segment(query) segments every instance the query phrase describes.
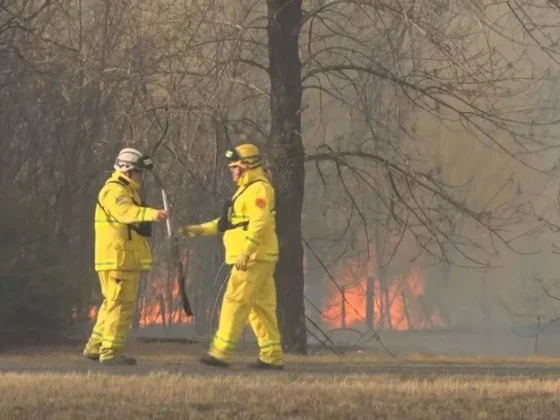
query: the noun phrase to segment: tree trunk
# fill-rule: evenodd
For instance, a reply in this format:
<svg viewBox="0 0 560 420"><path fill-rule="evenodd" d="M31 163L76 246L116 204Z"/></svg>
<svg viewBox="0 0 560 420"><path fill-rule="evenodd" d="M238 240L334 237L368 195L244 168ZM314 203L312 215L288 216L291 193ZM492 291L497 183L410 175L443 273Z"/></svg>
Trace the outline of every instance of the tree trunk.
<svg viewBox="0 0 560 420"><path fill-rule="evenodd" d="M367 279L366 288L366 327L373 329L375 328L375 277L370 275Z"/></svg>
<svg viewBox="0 0 560 420"><path fill-rule="evenodd" d="M301 220L304 190L304 151L301 133L301 101L302 97L301 64L299 57L299 28L302 18L302 0L267 0L269 22L268 27L269 74L271 82L270 106L271 110L271 131L269 140L275 168L275 179L277 196L277 228L280 244L280 260L276 270L276 278L279 308L279 320L283 338L283 345L286 351L305 355L307 351L307 343L303 294L304 286L303 263L303 248L301 240Z"/></svg>
<svg viewBox="0 0 560 420"><path fill-rule="evenodd" d="M387 327L390 331L393 329L392 322L392 311L391 313L392 306L392 302L386 278L383 267L379 271L380 283L382 286L382 292L385 298L385 315L387 322Z"/></svg>
<svg viewBox="0 0 560 420"><path fill-rule="evenodd" d="M375 248L376 268L380 286L380 301L385 301L383 306L384 312L380 312L380 324L382 328L387 328L392 331L392 316L391 312L392 304L392 300L389 291L388 279L386 277L386 268L383 263L384 247L387 239L382 237L381 224L376 222L375 225ZM377 212L381 210L379 199L377 202ZM386 325L383 321L384 317L386 321Z"/></svg>

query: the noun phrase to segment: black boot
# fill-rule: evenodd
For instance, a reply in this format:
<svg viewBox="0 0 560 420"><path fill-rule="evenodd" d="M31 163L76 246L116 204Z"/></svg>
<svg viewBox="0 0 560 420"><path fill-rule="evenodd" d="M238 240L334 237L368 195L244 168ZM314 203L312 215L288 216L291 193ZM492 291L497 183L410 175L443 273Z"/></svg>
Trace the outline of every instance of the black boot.
<svg viewBox="0 0 560 420"><path fill-rule="evenodd" d="M122 355L118 356L114 357L116 358L108 359L100 359L100 363L104 365L115 366L132 366L137 364L137 362L135 358Z"/></svg>
<svg viewBox="0 0 560 420"><path fill-rule="evenodd" d="M224 368L229 368L230 366L229 364L214 357L208 354L205 354L200 360L201 363L210 366Z"/></svg>
<svg viewBox="0 0 560 420"><path fill-rule="evenodd" d="M249 367L250 369L261 370L281 370L285 369L283 365L275 365L263 362L262 360L258 359L256 363L250 364Z"/></svg>
<svg viewBox="0 0 560 420"><path fill-rule="evenodd" d="M83 356L90 360L95 361L99 361L99 354L97 353L89 353L85 351L83 352Z"/></svg>

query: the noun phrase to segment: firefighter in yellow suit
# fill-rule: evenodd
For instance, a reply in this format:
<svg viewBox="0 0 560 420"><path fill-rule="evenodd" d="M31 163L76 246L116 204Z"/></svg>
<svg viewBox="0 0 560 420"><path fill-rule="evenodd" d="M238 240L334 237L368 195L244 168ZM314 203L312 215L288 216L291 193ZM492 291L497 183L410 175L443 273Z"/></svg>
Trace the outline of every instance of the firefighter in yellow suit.
<svg viewBox="0 0 560 420"><path fill-rule="evenodd" d="M242 144L227 153L233 180L237 183L238 188L233 197L226 205L222 217L200 225L191 225L181 228L178 233L191 237L215 235L223 233L226 263L233 266L222 305L218 329L207 353L202 357L201 362L208 365L219 367L228 367L233 352L240 340L248 320L258 340L260 354L257 363L250 365L254 369L283 369L283 355L276 311L277 307L274 275L276 264L279 258L275 216L275 193L268 177L262 166L262 160L258 148L252 144Z"/></svg>
<svg viewBox="0 0 560 420"><path fill-rule="evenodd" d="M131 326L138 294L141 272L151 270L152 259L147 237L151 236L152 221L166 221L167 215L164 211L143 206L140 194L144 173L153 167L151 160L135 149L125 148L119 153L114 166L115 171L102 188L99 194L95 214L95 268L99 276L103 299L92 334L83 351L85 357L110 365L135 365L136 360L123 354Z"/></svg>

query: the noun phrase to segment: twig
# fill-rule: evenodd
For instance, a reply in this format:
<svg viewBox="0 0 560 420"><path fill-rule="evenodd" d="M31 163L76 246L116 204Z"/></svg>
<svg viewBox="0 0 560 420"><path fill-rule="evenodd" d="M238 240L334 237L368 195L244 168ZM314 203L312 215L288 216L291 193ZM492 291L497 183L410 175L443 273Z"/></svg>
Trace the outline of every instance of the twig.
<svg viewBox="0 0 560 420"><path fill-rule="evenodd" d="M323 329L308 316L306 314L306 318L313 326L315 328L325 337L325 341L322 341L316 337L313 333L311 333L309 329L307 331L312 334L312 336L316 339L321 343L321 347L319 349L323 347L324 346L326 347L334 353L341 356L345 353L342 353L344 352L339 350L334 342ZM327 340L333 346L329 347L325 344L325 343Z"/></svg>
<svg viewBox="0 0 560 420"><path fill-rule="evenodd" d="M534 353L537 354L538 354L538 345L541 328L541 316L539 313L538 317L537 332L536 331L535 342Z"/></svg>

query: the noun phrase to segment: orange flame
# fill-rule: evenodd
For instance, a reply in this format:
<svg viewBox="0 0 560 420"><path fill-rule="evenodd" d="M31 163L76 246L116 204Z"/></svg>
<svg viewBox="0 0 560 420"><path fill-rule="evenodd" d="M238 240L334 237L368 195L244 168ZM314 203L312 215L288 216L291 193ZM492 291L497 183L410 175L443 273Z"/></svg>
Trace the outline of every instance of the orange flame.
<svg viewBox="0 0 560 420"><path fill-rule="evenodd" d="M140 326L171 325L185 325L193 323L193 317L187 317L183 310L180 300L180 294L179 285L175 282L172 284L171 299L169 299L169 289L165 283L165 280L153 280L150 285L150 289L141 303L140 310Z"/></svg>
<svg viewBox="0 0 560 420"><path fill-rule="evenodd" d="M138 303L139 317L139 323L141 327L163 325L186 325L194 323L193 317L187 317L182 307L179 286L175 278L169 280L166 278L154 278L150 280L148 290L146 290L145 296L140 298ZM89 312L89 318L94 321L97 317L99 309L97 306L91 306ZM184 266L189 255L185 251L181 257Z"/></svg>
<svg viewBox="0 0 560 420"><path fill-rule="evenodd" d="M100 309L96 306L91 305L89 309L89 317L92 321L93 320L97 319L98 314L99 310Z"/></svg>
<svg viewBox="0 0 560 420"><path fill-rule="evenodd" d="M146 297L141 298L139 302L139 309L140 313L139 320L139 324L143 327L161 325L187 325L193 323L193 317L187 317L183 310L180 300L179 284L173 283L172 290L171 299L168 299L168 290L164 281L152 280L150 287ZM95 306L90 306L89 313L89 318L95 322L99 312L99 307Z"/></svg>
<svg viewBox="0 0 560 420"><path fill-rule="evenodd" d="M355 261L350 261L345 267L339 270L339 284L347 284L353 282L344 280L349 278L358 280L358 284L341 287L342 291L335 289L334 294L324 311L324 319L331 328L338 328L355 326L366 322L366 294L368 277L373 277L373 320L375 328L400 330L421 329L446 326L437 309L428 310L423 303L425 291L425 282L423 272L418 268L413 268L408 276L385 278L385 288L376 274L372 273L371 263L369 269L365 268ZM356 276L357 268L360 273Z"/></svg>

